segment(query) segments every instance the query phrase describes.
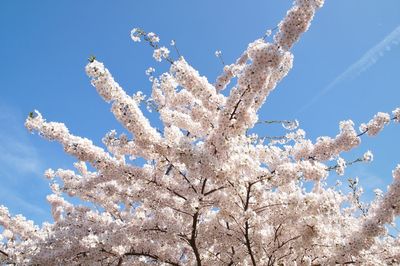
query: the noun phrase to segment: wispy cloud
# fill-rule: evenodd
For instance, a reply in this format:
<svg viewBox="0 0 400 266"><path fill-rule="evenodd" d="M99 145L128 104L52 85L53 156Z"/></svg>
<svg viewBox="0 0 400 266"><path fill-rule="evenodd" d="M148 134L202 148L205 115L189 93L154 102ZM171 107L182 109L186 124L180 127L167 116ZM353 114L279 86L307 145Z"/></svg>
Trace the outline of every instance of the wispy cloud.
<svg viewBox="0 0 400 266"><path fill-rule="evenodd" d="M297 112L299 113L305 110L315 103L319 98L327 93L340 83L345 80L355 78L378 62L381 58L393 48L400 44L400 25L389 34L380 42L376 45L370 49L358 60L351 65L343 72L339 75L330 83L326 86Z"/></svg>
<svg viewBox="0 0 400 266"><path fill-rule="evenodd" d="M14 192L2 187L0 187L0 194L1 194L3 198L7 198L7 202L8 201L13 203L13 205L17 206L19 210L24 210L24 212L29 212L30 214L34 214L40 217L44 217L48 216L48 212L43 208L40 206L33 204L19 196ZM0 202L1 205L3 203L1 202Z"/></svg>
<svg viewBox="0 0 400 266"><path fill-rule="evenodd" d="M0 103L0 182L0 204L8 202L13 209L19 212L30 213L40 217L44 216L47 212L40 206L36 205L28 200L32 195L27 197L23 194L26 189L39 188L38 183L43 175L42 171L44 165L36 149L32 144L24 127L24 118L18 110Z"/></svg>
<svg viewBox="0 0 400 266"><path fill-rule="evenodd" d="M0 129L0 164L3 170L4 168L11 169L19 173L28 174L41 175L41 161L36 150L27 139L26 135L26 131L23 126L23 118L18 115L18 111L6 106L2 105L0 107L0 123L2 126Z"/></svg>
<svg viewBox="0 0 400 266"><path fill-rule="evenodd" d="M18 139L12 138L2 135L0 135L0 163L8 168L15 169L16 172L21 173L30 173L36 175L40 175L41 163L37 155L36 150L30 147L25 143Z"/></svg>

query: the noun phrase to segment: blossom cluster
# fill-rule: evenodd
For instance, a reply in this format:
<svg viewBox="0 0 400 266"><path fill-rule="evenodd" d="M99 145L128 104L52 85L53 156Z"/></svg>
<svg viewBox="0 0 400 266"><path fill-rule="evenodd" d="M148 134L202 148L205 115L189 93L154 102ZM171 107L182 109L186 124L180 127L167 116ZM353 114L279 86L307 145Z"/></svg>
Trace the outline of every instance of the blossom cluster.
<svg viewBox="0 0 400 266"><path fill-rule="evenodd" d="M368 135L373 136L377 135L383 128L386 125L390 122L390 115L386 113L379 112L366 124L361 124L360 129L360 131L365 132L367 132Z"/></svg>
<svg viewBox="0 0 400 266"><path fill-rule="evenodd" d="M358 179L348 178L350 190L327 186L331 171L345 176L345 169L356 163L370 162L374 159L370 150L354 161L345 161L343 154L359 146L362 137L375 136L392 120L400 122L400 108L394 109L392 118L386 113L378 113L367 123L361 125L361 133L357 134L352 120L340 121L338 134L332 137L323 136L313 140L308 139L297 121L277 121L287 133L277 138L259 136L248 131L260 123L257 112L277 85L289 72L293 64L293 56L290 49L307 29L317 10L323 6L324 0L296 0L269 43L266 38L254 40L233 64L226 65L213 85L182 57L174 61L169 58L169 50L158 45L160 39L154 32L147 33L137 28L132 30L131 37L134 42L147 41L154 50L153 57L158 61L165 59L171 64L168 72L156 77L154 68L150 67L146 71L152 82L151 104L158 113L163 126L161 130L153 127L139 106L147 98L140 92L129 96L115 80L104 64L91 57L85 71L99 95L111 105L111 111L125 129L123 134L111 129L102 140L105 148L94 145L91 140L73 135L64 124L46 121L38 111L30 113L24 126L51 141L59 142L67 153L75 158L74 169L48 169L44 174L49 180L52 194L47 197L54 221L38 226L21 215L12 216L6 207L0 205L0 263L19 265L280 265L398 265L400 261L400 237L390 235L385 228L400 214L400 165L393 172L393 182L386 191L376 191L377 197L369 206L360 202L362 189L358 187ZM70 197L79 199L82 204L70 202ZM220 92L229 88L225 95ZM221 57L219 50L215 55Z"/></svg>

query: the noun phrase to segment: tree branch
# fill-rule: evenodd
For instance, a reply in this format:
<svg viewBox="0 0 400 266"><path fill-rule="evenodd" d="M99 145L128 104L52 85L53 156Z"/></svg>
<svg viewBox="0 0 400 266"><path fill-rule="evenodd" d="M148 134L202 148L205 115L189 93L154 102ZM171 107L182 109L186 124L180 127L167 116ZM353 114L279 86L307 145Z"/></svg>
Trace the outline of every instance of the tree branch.
<svg viewBox="0 0 400 266"><path fill-rule="evenodd" d="M242 99L241 99L245 94L249 89L250 91L250 86L249 84L246 90L243 90L245 91L241 94L240 98L234 107L234 108L231 114L230 115L229 121L230 119L231 121L234 117L234 115L235 115L240 103L241 103Z"/></svg>
<svg viewBox="0 0 400 266"><path fill-rule="evenodd" d="M193 215L193 219L192 228L191 237L188 241L193 250L196 260L197 266L201 266L201 258L199 253L198 248L196 244L197 225L199 213L198 211Z"/></svg>
<svg viewBox="0 0 400 266"><path fill-rule="evenodd" d="M251 247L251 243L249 233L250 226L248 220L245 223L245 234L246 246L249 254L251 258L252 264L254 266L256 266L256 261ZM246 202L244 207L244 211L246 211L248 210L251 190L252 183L249 183L247 190L246 198Z"/></svg>
<svg viewBox="0 0 400 266"><path fill-rule="evenodd" d="M184 173L182 173L178 168L177 170L178 172L185 180L190 186L192 190L196 193L197 193L197 190L196 189ZM170 174L168 173L173 169L171 168L176 168L168 158L164 156L164 157L169 164L168 168L166 172L166 175Z"/></svg>
<svg viewBox="0 0 400 266"><path fill-rule="evenodd" d="M202 186L201 193L202 194L204 194L205 186L206 186L207 178L205 178Z"/></svg>
<svg viewBox="0 0 400 266"><path fill-rule="evenodd" d="M253 252L251 248L251 244L249 234L249 223L247 220L245 223L245 234L246 246L248 250L248 252L251 258L252 264L254 266L256 266L256 261Z"/></svg>
<svg viewBox="0 0 400 266"><path fill-rule="evenodd" d="M4 252L5 251L0 250L0 253L7 257L9 257L8 253Z"/></svg>
<svg viewBox="0 0 400 266"><path fill-rule="evenodd" d="M180 264L175 262L173 262L169 260L163 260L159 258L159 256L152 254L148 251L146 252L144 251L140 252L132 251L124 254L123 256L142 256L154 259L155 260L169 264L169 265L180 266Z"/></svg>
<svg viewBox="0 0 400 266"><path fill-rule="evenodd" d="M204 196L210 195L211 194L219 190L221 190L227 187L223 186L221 186L221 187L213 189L205 193Z"/></svg>

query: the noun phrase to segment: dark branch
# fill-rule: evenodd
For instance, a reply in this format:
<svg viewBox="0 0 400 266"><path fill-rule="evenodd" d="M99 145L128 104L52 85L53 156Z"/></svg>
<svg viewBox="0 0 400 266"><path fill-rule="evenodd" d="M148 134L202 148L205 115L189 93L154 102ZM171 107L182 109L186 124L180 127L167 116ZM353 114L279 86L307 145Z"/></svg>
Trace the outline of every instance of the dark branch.
<svg viewBox="0 0 400 266"><path fill-rule="evenodd" d="M216 188L209 191L204 194L204 196L210 195L211 194L219 190L221 190L227 187L223 186L222 187Z"/></svg>
<svg viewBox="0 0 400 266"><path fill-rule="evenodd" d="M193 217L193 215L189 213L178 209L171 206L166 206L168 207L175 211L177 211L177 212L185 214L191 217Z"/></svg>
<svg viewBox="0 0 400 266"><path fill-rule="evenodd" d="M190 186L192 190L196 193L197 193L197 190L196 189L187 177L187 176L174 166L170 160L166 157L164 157L169 164L167 171L166 170L166 174L167 176L172 169L173 168L177 169L178 172L185 180Z"/></svg>
<svg viewBox="0 0 400 266"><path fill-rule="evenodd" d="M191 237L188 242L192 248L193 251L196 259L197 266L201 266L202 265L201 262L200 254L198 248L196 244L197 226L199 212L197 212L193 215L193 219L192 228Z"/></svg>
<svg viewBox="0 0 400 266"><path fill-rule="evenodd" d="M357 135L357 137L359 137L363 135L368 132L368 127L366 130Z"/></svg>
<svg viewBox="0 0 400 266"><path fill-rule="evenodd" d="M152 183L159 187L165 188L166 189L175 195L185 200L187 200L187 198L174 190L168 187L165 187L160 184L155 180L148 180L149 183Z"/></svg>
<svg viewBox="0 0 400 266"><path fill-rule="evenodd" d="M248 211L247 210L249 206L249 202L250 198L251 186L254 184L250 183L249 184L247 189L246 200L244 208L244 211Z"/></svg>
<svg viewBox="0 0 400 266"><path fill-rule="evenodd" d="M253 266L256 266L256 261L251 247L251 243L249 233L250 226L248 221L246 221L245 224L245 234L246 246L251 259L252 263ZM251 195L250 196L252 183L249 183L247 190L245 206L244 207L244 211L247 211L249 206L249 202Z"/></svg>
<svg viewBox="0 0 400 266"><path fill-rule="evenodd" d="M0 250L0 253L7 257L9 257L8 253L4 252L5 251Z"/></svg>
<svg viewBox="0 0 400 266"><path fill-rule="evenodd" d="M153 259L157 261L163 262L169 264L169 265L180 266L180 264L178 263L167 260L163 260L159 258L159 256L152 254L148 251L148 252L143 251L141 252L132 251L124 254L124 256L142 256L147 257Z"/></svg>
<svg viewBox="0 0 400 266"><path fill-rule="evenodd" d="M245 94L248 91L246 90L250 90L250 85L248 85L248 88L244 91L240 97L240 98L234 107L233 111L230 115L230 119L228 120L232 120L234 118L234 114L235 115L240 103L241 103L242 99L241 99Z"/></svg>
<svg viewBox="0 0 400 266"><path fill-rule="evenodd" d="M165 175L169 175L169 174L172 169L173 165L171 164L169 164L167 169L165 173Z"/></svg>
<svg viewBox="0 0 400 266"><path fill-rule="evenodd" d="M205 178L202 186L201 193L202 194L204 194L205 186L206 186L207 178Z"/></svg>
<svg viewBox="0 0 400 266"><path fill-rule="evenodd" d="M248 250L248 252L251 258L252 264L254 266L256 266L256 261L254 257L254 255L251 248L251 244L249 234L249 226L250 228L248 221L246 221L245 224L245 234L246 246Z"/></svg>
<svg viewBox="0 0 400 266"><path fill-rule="evenodd" d="M167 187L167 191L168 190L174 194L175 195L185 200L187 200L187 198L175 191Z"/></svg>

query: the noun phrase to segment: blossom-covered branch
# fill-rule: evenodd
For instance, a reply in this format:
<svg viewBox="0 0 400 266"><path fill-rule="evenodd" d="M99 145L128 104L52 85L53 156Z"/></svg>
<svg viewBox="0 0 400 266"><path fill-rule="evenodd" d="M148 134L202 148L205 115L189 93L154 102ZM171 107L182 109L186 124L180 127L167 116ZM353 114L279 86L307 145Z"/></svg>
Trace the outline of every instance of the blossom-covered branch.
<svg viewBox="0 0 400 266"><path fill-rule="evenodd" d="M364 137L377 135L391 121L400 122L400 108L395 109L391 115L379 112L357 132L352 120L340 121L338 134L333 137L321 136L314 141L307 139L297 120L275 120L259 121L257 113L272 91L291 69L294 55L289 51L308 28L317 10L322 7L324 0L295 0L293 5L277 27L271 43L265 38L254 40L233 64L226 65L214 84L196 70L180 54L177 60L172 59L167 48L159 45L160 38L154 33L135 28L130 37L137 42L144 40L151 46L155 60L170 62L169 71L156 77L154 67L146 69L152 83L151 97L147 98L140 92L131 97L119 86L103 63L91 56L85 69L95 89L106 102L111 102L111 111L126 130L120 134L113 129L103 137L104 148L95 145L88 139L72 135L64 124L46 121L38 111L30 112L25 124L27 128L49 140L59 142L67 153L77 159L75 170L59 169L48 169L44 175L49 178L52 194L47 197L54 221L38 226L21 215L12 216L6 207L0 205L0 263L19 265L262 265L323 265L346 264L369 265L396 265L400 263L400 242L398 236L389 235L384 228L400 214L400 166L393 171L394 180L386 193L381 192L366 209L360 200L361 190L355 180L350 178L350 192L343 191L341 186L327 186L327 179L341 178L329 175L334 171L341 175L355 163L372 161L374 155L369 151L358 159L347 161L341 157L343 153L356 149ZM286 131L280 137L260 137L250 131L253 126L280 122ZM158 113L163 127L159 129L154 128L139 106L145 98ZM223 96L222 90L230 90ZM79 204L69 198L78 199Z"/></svg>

